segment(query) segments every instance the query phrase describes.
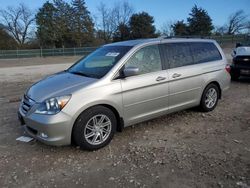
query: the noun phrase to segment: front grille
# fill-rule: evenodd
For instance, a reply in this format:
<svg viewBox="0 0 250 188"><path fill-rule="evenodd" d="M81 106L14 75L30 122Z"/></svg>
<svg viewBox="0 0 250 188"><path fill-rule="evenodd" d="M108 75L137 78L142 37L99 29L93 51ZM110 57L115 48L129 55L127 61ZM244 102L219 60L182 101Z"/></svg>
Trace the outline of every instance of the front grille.
<svg viewBox="0 0 250 188"><path fill-rule="evenodd" d="M239 65L250 65L250 56L237 56L233 59L234 63L237 63Z"/></svg>
<svg viewBox="0 0 250 188"><path fill-rule="evenodd" d="M22 102L21 108L23 113L26 114L31 108L35 102L35 101L31 99L26 95L24 95Z"/></svg>

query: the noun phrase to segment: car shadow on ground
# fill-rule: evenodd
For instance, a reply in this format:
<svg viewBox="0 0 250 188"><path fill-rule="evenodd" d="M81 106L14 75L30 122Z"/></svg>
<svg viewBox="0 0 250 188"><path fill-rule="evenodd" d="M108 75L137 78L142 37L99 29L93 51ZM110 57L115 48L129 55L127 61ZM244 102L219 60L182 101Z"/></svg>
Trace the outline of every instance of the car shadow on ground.
<svg viewBox="0 0 250 188"><path fill-rule="evenodd" d="M250 82L250 77L241 76L237 81L232 81L236 83L237 83L237 82L249 84Z"/></svg>

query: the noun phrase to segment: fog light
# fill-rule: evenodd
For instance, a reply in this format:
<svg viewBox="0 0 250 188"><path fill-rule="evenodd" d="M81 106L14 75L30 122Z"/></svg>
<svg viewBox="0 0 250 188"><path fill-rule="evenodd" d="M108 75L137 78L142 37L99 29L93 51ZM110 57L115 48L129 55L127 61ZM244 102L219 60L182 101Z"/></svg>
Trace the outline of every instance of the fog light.
<svg viewBox="0 0 250 188"><path fill-rule="evenodd" d="M47 137L49 136L44 133L40 133L40 136L43 138L49 138Z"/></svg>

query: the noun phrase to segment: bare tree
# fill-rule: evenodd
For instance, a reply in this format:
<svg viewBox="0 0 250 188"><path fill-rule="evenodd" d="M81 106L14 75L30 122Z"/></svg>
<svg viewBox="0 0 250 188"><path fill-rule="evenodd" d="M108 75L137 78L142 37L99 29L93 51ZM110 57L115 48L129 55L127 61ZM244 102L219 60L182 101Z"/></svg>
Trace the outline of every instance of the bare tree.
<svg viewBox="0 0 250 188"><path fill-rule="evenodd" d="M114 17L114 22L115 22L117 26L121 24L128 24L129 21L131 16L134 12L134 10L132 6L126 1L125 0L122 4L120 3L116 3L112 10L112 13Z"/></svg>
<svg viewBox="0 0 250 188"><path fill-rule="evenodd" d="M245 14L243 10L239 10L237 11L231 15L229 17L227 27L227 34L233 34L231 35L238 33L239 33L243 30L247 28L247 21L248 15Z"/></svg>
<svg viewBox="0 0 250 188"><path fill-rule="evenodd" d="M223 26L215 26L214 31L215 34L218 35L223 35L227 33L227 29L228 29L225 25Z"/></svg>
<svg viewBox="0 0 250 188"><path fill-rule="evenodd" d="M250 34L250 21L248 21L247 25L247 29L246 27L247 30L247 33Z"/></svg>
<svg viewBox="0 0 250 188"><path fill-rule="evenodd" d="M21 46L25 43L32 32L32 28L31 28L34 21L34 15L30 9L28 8L23 4L19 4L19 6L17 7L9 7L5 10L0 10L0 16L6 30L13 36L20 46Z"/></svg>
<svg viewBox="0 0 250 188"><path fill-rule="evenodd" d="M98 6L98 10L100 17L100 27L99 27L102 32L103 38L105 42L107 42L111 41L114 34L117 30L118 26L122 24L128 24L130 18L134 11L133 7L127 2L126 1L121 4L115 4L114 7L110 8L109 8L103 3L102 3Z"/></svg>
<svg viewBox="0 0 250 188"><path fill-rule="evenodd" d="M171 26L175 23L172 21L168 21L164 23L163 24L161 28L161 33L164 35L169 36L173 36L174 34L173 27Z"/></svg>
<svg viewBox="0 0 250 188"><path fill-rule="evenodd" d="M102 3L98 6L98 10L100 14L100 27L102 31L102 38L103 38L105 42L107 42L111 40L115 25L113 15L111 9L108 8L105 4L101 2Z"/></svg>

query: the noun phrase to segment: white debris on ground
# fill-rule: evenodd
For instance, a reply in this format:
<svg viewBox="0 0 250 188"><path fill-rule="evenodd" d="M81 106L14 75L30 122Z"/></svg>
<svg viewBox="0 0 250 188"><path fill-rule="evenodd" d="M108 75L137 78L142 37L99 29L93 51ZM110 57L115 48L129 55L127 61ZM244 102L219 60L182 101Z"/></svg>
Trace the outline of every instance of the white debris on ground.
<svg viewBox="0 0 250 188"><path fill-rule="evenodd" d="M32 141L33 139L33 138L26 136L21 136L16 139L17 141L26 142L26 143Z"/></svg>

